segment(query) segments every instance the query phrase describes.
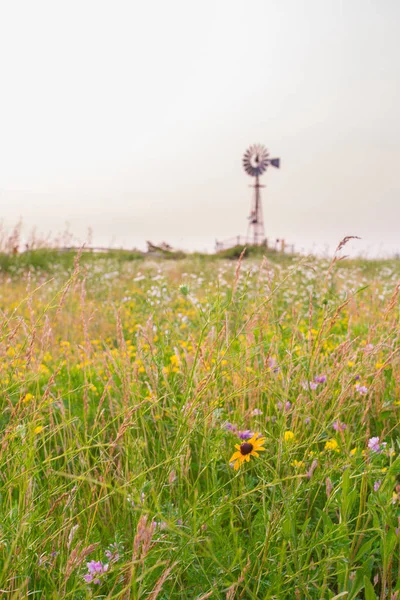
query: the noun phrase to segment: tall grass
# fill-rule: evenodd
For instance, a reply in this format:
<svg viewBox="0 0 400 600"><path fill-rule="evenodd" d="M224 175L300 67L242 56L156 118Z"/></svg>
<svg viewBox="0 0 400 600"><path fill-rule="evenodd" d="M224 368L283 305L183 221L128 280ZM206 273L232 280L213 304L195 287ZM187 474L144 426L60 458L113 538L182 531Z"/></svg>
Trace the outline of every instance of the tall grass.
<svg viewBox="0 0 400 600"><path fill-rule="evenodd" d="M3 274L0 289L1 328L0 589L4 598L223 599L395 599L400 595L399 560L399 418L400 404L398 264L388 262L378 271L309 259L295 260L287 267L260 259L237 263L196 259L162 262L95 261L58 264L50 276L42 270ZM265 450L235 471L228 462L245 429L266 436Z"/></svg>

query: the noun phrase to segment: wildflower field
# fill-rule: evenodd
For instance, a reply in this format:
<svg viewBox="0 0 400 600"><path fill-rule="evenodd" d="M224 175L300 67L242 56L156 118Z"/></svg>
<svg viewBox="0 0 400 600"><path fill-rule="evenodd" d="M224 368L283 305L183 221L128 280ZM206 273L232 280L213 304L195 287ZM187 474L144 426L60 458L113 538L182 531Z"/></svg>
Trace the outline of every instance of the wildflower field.
<svg viewBox="0 0 400 600"><path fill-rule="evenodd" d="M21 268L0 273L1 342L0 511L0 598L199 600L400 599L400 427L399 262L332 261L302 258L274 262L261 257L235 261L188 258L181 260L142 260L115 262L110 258L47 270Z"/></svg>

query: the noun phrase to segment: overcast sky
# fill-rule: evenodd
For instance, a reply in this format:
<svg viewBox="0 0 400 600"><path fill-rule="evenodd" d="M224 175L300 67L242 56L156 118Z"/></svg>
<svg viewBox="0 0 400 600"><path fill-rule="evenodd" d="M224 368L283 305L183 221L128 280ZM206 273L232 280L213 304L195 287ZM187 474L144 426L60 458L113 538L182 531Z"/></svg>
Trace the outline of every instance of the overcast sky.
<svg viewBox="0 0 400 600"><path fill-rule="evenodd" d="M214 240L246 233L251 200L250 177L241 169L242 154L251 143L262 143L283 162L280 170L270 168L262 181L266 232L269 238L283 237L300 248L334 246L345 235L359 235L364 239L352 246L373 253L400 251L400 2L396 0L113 0L0 0L0 217L10 226L22 217L26 231L35 226L43 233L63 231L66 222L81 241L91 226L95 243L143 247L146 240L166 241L184 248L213 249Z"/></svg>

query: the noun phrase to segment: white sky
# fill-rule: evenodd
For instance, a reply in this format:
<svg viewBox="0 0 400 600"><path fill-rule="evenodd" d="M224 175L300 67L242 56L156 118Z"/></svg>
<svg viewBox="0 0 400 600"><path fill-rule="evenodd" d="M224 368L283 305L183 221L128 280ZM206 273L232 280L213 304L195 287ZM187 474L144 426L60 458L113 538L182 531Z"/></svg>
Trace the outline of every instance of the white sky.
<svg viewBox="0 0 400 600"><path fill-rule="evenodd" d="M42 233L63 231L65 224L83 241L89 226L94 230L94 243L144 247L145 240L165 240L184 248L213 249L214 240L246 233L251 196L250 179L242 170L241 158L248 145L260 142L283 161L281 170L270 169L262 182L267 184L263 197L266 232L270 238L284 237L299 248L334 246L346 234L363 236L354 248L383 253L400 249L400 2L396 0L181 0L93 0L0 0L0 217L10 226L22 217L27 231L35 225Z"/></svg>

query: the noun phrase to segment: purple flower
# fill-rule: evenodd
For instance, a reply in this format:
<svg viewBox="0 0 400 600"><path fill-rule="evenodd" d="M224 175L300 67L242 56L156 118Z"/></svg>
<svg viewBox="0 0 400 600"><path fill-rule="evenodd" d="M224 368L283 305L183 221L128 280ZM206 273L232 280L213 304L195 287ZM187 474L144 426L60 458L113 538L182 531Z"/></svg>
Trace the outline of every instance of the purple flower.
<svg viewBox="0 0 400 600"><path fill-rule="evenodd" d="M118 544L114 543L113 544L112 543L106 551L105 549L105 555L107 559L111 562L117 562L120 558L120 556Z"/></svg>
<svg viewBox="0 0 400 600"><path fill-rule="evenodd" d="M168 524L165 522L153 520L152 523L153 530L154 529L158 528L161 530L163 530L167 528Z"/></svg>
<svg viewBox="0 0 400 600"><path fill-rule="evenodd" d="M315 376L314 381L317 383L324 383L328 380L327 379L326 375Z"/></svg>
<svg viewBox="0 0 400 600"><path fill-rule="evenodd" d="M262 415L262 411L260 409L256 408L251 412L251 416L257 416Z"/></svg>
<svg viewBox="0 0 400 600"><path fill-rule="evenodd" d="M237 432L237 426L233 424L229 423L231 422L226 422L224 426L227 430L232 432L235 433Z"/></svg>
<svg viewBox="0 0 400 600"><path fill-rule="evenodd" d="M318 384L319 383L313 382L302 382L302 385L303 389L308 390L314 390L317 388Z"/></svg>
<svg viewBox="0 0 400 600"><path fill-rule="evenodd" d="M368 392L368 388L365 386L359 385L361 384L356 384L355 388L359 393L361 395L366 395Z"/></svg>
<svg viewBox="0 0 400 600"><path fill-rule="evenodd" d="M286 401L285 406L285 411L289 411L291 407L291 403L290 401Z"/></svg>
<svg viewBox="0 0 400 600"><path fill-rule="evenodd" d="M380 438L378 437L371 437L368 443L368 448L372 451L376 453L381 453L387 444L385 442L381 443L380 442Z"/></svg>
<svg viewBox="0 0 400 600"><path fill-rule="evenodd" d="M332 426L333 427L335 431L344 431L347 427L348 426L344 423L338 420L333 423Z"/></svg>
<svg viewBox="0 0 400 600"><path fill-rule="evenodd" d="M273 370L274 373L276 373L279 371L279 367L277 366L277 362L275 358L269 358L268 361L268 367Z"/></svg>
<svg viewBox="0 0 400 600"><path fill-rule="evenodd" d="M108 569L108 563L104 564L100 561L95 561L93 560L88 563L87 564L88 571L92 574L101 574L107 571Z"/></svg>
<svg viewBox="0 0 400 600"><path fill-rule="evenodd" d="M250 439L252 438L254 434L252 431L248 430L243 430L245 431L240 431L238 432L238 436L241 440L245 440Z"/></svg>
<svg viewBox="0 0 400 600"><path fill-rule="evenodd" d="M357 374L356 376L355 374L354 380L357 381L361 379L359 378L361 378L359 374Z"/></svg>
<svg viewBox="0 0 400 600"><path fill-rule="evenodd" d="M379 489L381 485L381 480L378 480L374 482L373 488L376 493Z"/></svg>
<svg viewBox="0 0 400 600"><path fill-rule="evenodd" d="M106 563L104 564L100 561L95 561L93 560L87 563L88 573L84 575L84 579L87 584L92 582L95 584L100 584L101 582L99 578L95 576L104 574L108 569L109 565Z"/></svg>

